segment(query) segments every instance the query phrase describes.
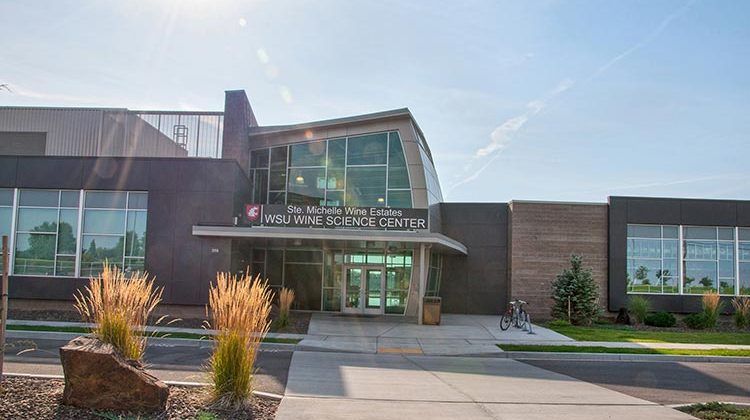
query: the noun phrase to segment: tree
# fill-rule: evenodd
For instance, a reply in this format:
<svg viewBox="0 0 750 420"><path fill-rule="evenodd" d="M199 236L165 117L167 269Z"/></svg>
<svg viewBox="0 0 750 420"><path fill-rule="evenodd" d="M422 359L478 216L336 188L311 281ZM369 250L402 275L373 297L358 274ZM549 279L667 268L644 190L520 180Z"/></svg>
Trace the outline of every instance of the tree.
<svg viewBox="0 0 750 420"><path fill-rule="evenodd" d="M593 278L591 270L583 267L582 256L572 255L570 259L570 268L564 269L552 283L552 297L554 301L552 316L561 319L568 319L571 323L579 325L590 325L599 314L601 310L598 304L598 287Z"/></svg>
<svg viewBox="0 0 750 420"><path fill-rule="evenodd" d="M650 283L648 276L649 269L647 267L643 266L639 266L636 270L636 274L635 275L636 279L640 281L640 284L649 285Z"/></svg>
<svg viewBox="0 0 750 420"><path fill-rule="evenodd" d="M701 285L707 288L711 287L713 286L713 282L711 278L707 276L705 277L703 277L699 282Z"/></svg>

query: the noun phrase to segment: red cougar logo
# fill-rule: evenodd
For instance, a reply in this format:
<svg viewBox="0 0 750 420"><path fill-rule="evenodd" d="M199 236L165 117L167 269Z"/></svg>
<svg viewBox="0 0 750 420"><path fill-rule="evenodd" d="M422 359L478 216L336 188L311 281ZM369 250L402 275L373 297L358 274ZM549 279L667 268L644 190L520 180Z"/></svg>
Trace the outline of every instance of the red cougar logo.
<svg viewBox="0 0 750 420"><path fill-rule="evenodd" d="M246 204L245 207L245 214L249 222L254 222L258 220L261 214L261 205L255 204Z"/></svg>

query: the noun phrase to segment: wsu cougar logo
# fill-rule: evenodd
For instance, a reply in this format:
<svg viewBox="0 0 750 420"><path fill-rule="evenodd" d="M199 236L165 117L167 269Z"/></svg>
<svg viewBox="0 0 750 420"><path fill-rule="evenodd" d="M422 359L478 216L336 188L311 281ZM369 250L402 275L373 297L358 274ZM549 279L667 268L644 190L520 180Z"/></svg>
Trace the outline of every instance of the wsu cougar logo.
<svg viewBox="0 0 750 420"><path fill-rule="evenodd" d="M261 212L261 206L256 204L247 204L245 207L245 214L248 220L248 221L253 222L257 221L260 216Z"/></svg>

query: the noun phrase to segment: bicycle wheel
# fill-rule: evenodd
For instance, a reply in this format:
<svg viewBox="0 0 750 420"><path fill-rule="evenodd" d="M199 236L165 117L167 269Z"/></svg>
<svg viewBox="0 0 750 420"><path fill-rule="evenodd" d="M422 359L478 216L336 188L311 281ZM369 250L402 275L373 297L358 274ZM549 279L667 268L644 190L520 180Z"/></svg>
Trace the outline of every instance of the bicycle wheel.
<svg viewBox="0 0 750 420"><path fill-rule="evenodd" d="M502 315L499 326L501 330L505 331L506 330L510 327L511 323L511 317L506 311L506 313Z"/></svg>
<svg viewBox="0 0 750 420"><path fill-rule="evenodd" d="M517 328L522 329L526 326L528 320L528 316L527 312L523 309L520 309L519 312L517 320Z"/></svg>

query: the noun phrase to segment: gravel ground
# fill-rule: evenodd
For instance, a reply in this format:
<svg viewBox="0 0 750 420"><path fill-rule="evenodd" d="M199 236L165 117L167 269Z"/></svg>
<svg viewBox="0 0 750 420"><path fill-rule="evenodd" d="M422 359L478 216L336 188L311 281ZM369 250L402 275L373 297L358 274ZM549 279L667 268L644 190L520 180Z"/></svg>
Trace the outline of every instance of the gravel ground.
<svg viewBox="0 0 750 420"><path fill-rule="evenodd" d="M244 410L230 411L210 409L206 406L207 392L206 388L170 386L170 395L166 412L142 414L123 412L106 412L83 409L62 405L61 400L64 383L62 379L44 379L13 377L4 378L0 392L0 419L68 419L75 420L128 419L132 418L145 419L200 419L204 420L217 419L273 419L279 402L267 399L253 398L250 407Z"/></svg>

